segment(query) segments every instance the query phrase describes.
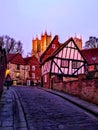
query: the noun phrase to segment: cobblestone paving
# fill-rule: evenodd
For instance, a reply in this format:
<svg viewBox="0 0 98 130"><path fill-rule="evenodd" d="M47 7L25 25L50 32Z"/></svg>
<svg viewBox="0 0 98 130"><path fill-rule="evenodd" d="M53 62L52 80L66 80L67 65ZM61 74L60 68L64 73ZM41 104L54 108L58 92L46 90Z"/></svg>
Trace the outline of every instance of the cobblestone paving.
<svg viewBox="0 0 98 130"><path fill-rule="evenodd" d="M57 96L39 89L32 87L14 87L13 89L17 90L20 96L20 98L24 107L25 114L28 121L29 130L98 130L98 120L94 118L90 115L85 112L79 108L78 108L72 104Z"/></svg>
<svg viewBox="0 0 98 130"><path fill-rule="evenodd" d="M3 96L1 100L0 98L0 130L13 130L13 103L11 94L9 90L8 91L4 91L4 95L3 93L4 98Z"/></svg>

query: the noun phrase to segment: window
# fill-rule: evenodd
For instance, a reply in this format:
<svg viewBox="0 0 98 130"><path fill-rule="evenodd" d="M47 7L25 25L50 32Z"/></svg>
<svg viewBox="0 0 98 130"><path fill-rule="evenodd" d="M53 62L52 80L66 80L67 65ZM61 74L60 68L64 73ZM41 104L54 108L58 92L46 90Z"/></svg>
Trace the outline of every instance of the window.
<svg viewBox="0 0 98 130"><path fill-rule="evenodd" d="M55 49L55 44L52 44L52 48Z"/></svg>
<svg viewBox="0 0 98 130"><path fill-rule="evenodd" d="M64 67L68 67L68 60L62 60L61 62L61 66Z"/></svg>
<svg viewBox="0 0 98 130"><path fill-rule="evenodd" d="M75 69L79 68L80 64L80 62L76 61L72 61L72 68Z"/></svg>
<svg viewBox="0 0 98 130"><path fill-rule="evenodd" d="M32 66L32 70L34 71L35 70L35 66Z"/></svg>
<svg viewBox="0 0 98 130"><path fill-rule="evenodd" d="M30 66L28 64L26 67L25 65L25 70L30 71Z"/></svg>
<svg viewBox="0 0 98 130"><path fill-rule="evenodd" d="M32 78L35 79L35 73L32 73Z"/></svg>
<svg viewBox="0 0 98 130"><path fill-rule="evenodd" d="M17 64L17 68L15 69L20 70L20 66L21 65Z"/></svg>
<svg viewBox="0 0 98 130"><path fill-rule="evenodd" d="M16 74L16 78L20 78L20 73L18 71Z"/></svg>

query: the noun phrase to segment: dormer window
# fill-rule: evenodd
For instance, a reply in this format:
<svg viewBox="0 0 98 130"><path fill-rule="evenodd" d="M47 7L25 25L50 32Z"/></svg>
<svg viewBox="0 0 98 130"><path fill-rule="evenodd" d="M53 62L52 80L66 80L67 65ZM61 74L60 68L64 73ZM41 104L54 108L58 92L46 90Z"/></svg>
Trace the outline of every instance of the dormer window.
<svg viewBox="0 0 98 130"><path fill-rule="evenodd" d="M52 44L52 48L55 49L55 44Z"/></svg>

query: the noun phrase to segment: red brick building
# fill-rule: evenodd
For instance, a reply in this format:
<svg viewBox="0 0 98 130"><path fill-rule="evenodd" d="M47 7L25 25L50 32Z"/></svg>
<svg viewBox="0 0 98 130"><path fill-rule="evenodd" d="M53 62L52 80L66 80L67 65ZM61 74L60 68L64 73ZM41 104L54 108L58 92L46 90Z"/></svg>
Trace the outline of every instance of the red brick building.
<svg viewBox="0 0 98 130"><path fill-rule="evenodd" d="M96 70L94 71L98 70L98 48L93 48L89 49L81 50L81 52L87 61L88 63L88 71L92 71Z"/></svg>
<svg viewBox="0 0 98 130"><path fill-rule="evenodd" d="M40 82L40 78L41 74L40 69L40 65L38 60L34 55L31 57L24 58L25 64L25 77L28 83L28 81L30 82L27 84L31 85L30 84L32 85L35 84L39 84Z"/></svg>
<svg viewBox="0 0 98 130"><path fill-rule="evenodd" d="M50 56L56 51L54 50L58 50L56 49L60 47L60 45L58 40L58 36L57 34L51 42L46 49L42 54L40 58L40 62L42 63Z"/></svg>

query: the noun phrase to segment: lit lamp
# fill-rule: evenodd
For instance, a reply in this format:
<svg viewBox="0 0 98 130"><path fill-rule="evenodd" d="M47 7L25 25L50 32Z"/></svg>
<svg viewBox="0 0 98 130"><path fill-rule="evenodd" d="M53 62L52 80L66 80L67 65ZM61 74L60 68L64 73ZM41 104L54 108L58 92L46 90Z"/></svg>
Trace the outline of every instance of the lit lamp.
<svg viewBox="0 0 98 130"><path fill-rule="evenodd" d="M96 68L95 63L96 59L96 56L93 56L92 59L94 62L94 71Z"/></svg>
<svg viewBox="0 0 98 130"><path fill-rule="evenodd" d="M9 73L10 75L10 70L8 69L7 68L5 75L6 77Z"/></svg>

